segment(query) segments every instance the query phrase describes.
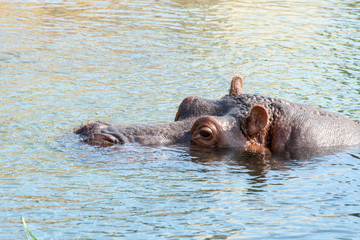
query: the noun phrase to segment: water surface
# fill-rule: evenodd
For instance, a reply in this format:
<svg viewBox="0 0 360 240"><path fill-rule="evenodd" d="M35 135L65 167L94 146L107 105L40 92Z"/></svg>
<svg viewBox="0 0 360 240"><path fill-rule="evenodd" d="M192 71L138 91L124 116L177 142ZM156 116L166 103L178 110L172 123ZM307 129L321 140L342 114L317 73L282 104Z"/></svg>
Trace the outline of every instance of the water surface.
<svg viewBox="0 0 360 240"><path fill-rule="evenodd" d="M185 146L144 147L132 145L121 148L96 148L82 144L71 131L81 124L98 120L114 123L150 122L155 123L173 121L178 105L185 96L194 95L210 98L218 98L226 94L233 74L242 74L245 78L244 91L307 104L340 113L355 121L360 121L360 3L352 1L316 0L280 1L270 0L254 1L188 0L130 1L59 1L0 1L0 239L25 239L25 233L20 219L24 215L32 232L40 239L278 239L356 239L360 237L360 178L360 147L355 147L318 156L289 156L275 157L268 161L236 151L196 152Z"/></svg>

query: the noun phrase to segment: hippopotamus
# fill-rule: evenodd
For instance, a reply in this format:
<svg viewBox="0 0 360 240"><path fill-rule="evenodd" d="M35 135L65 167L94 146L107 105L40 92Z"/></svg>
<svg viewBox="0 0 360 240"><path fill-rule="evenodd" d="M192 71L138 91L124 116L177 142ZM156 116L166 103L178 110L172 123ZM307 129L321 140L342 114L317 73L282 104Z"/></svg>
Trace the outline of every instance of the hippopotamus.
<svg viewBox="0 0 360 240"><path fill-rule="evenodd" d="M81 135L84 142L102 147L132 143L138 143L142 145L186 144L193 148L235 148L253 152L267 152L271 153L310 148L322 148L340 146L346 146L360 144L360 124L338 114L306 105L275 98L243 93L243 78L237 75L232 78L229 93L220 99L214 100L192 96L186 97L178 107L174 122L158 124L134 124L126 126L116 125L100 122L91 123L77 129L75 133Z"/></svg>

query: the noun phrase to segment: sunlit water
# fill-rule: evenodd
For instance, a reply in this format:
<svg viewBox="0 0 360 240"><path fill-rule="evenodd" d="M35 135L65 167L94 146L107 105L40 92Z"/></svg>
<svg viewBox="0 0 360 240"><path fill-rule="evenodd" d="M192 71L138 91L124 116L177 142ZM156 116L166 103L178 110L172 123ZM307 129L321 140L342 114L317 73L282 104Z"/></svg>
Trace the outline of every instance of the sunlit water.
<svg viewBox="0 0 360 240"><path fill-rule="evenodd" d="M236 151L222 151L198 152L183 146L145 147L130 145L120 148L96 148L82 144L71 131L83 123L99 120L115 123L149 122L153 123L173 121L178 105L185 96L194 95L210 98L220 98L227 92L232 75L240 73L245 77L245 92L282 98L319 107L340 113L355 121L360 121L360 3L356 1L317 0L279 1L268 0L256 1L177 0L141 1L57 1L0 1L0 239L25 239L26 235L20 219L24 216L32 232L40 239L303 239L360 239L360 148L356 147L314 157L275 157L268 161Z"/></svg>

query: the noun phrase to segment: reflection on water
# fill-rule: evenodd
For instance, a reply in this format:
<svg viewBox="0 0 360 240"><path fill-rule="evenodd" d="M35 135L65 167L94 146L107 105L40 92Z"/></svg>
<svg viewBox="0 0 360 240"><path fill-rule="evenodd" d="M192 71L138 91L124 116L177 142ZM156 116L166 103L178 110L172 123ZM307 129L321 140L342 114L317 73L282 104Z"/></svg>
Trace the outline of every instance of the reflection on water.
<svg viewBox="0 0 360 240"><path fill-rule="evenodd" d="M281 238L316 239L359 239L359 181L358 177L360 153L359 147L322 153L307 151L266 158L237 151L198 151L184 146L142 147L134 145L104 149L81 144L71 130L81 124L98 120L127 124L134 122L168 122L173 120L179 103L187 96L196 95L211 98L221 98L227 91L231 77L239 72L245 76L245 92L283 98L320 107L340 113L356 121L360 120L359 96L360 92L360 45L359 3L352 1L273 1L171 0L149 1L58 1L0 1L0 158L0 239L22 239L26 236L19 218L25 217L31 229L39 239L115 239L120 238L143 239L156 238L195 239L229 238L268 239Z"/></svg>
<svg viewBox="0 0 360 240"><path fill-rule="evenodd" d="M241 169L240 173L244 173L244 168L249 175L254 176L265 177L268 172L272 170L289 170L297 167L300 163L300 165L308 163L316 159L333 155L346 151L350 147L339 147L335 148L331 148L313 149L299 149L288 152L275 153L271 155L263 155L265 154L247 152L237 149L190 149L189 154L194 157L193 161L197 163L209 165L210 164L215 164L223 163L229 166L235 166L234 171L230 171L238 174L238 167L242 168Z"/></svg>

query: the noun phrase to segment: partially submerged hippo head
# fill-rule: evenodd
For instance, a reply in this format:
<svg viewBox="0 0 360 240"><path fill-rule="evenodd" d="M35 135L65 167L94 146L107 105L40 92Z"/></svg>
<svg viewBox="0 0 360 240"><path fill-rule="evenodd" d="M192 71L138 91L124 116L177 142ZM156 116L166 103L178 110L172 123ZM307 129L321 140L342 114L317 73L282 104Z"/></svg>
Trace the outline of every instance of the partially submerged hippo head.
<svg viewBox="0 0 360 240"><path fill-rule="evenodd" d="M320 110L310 106L288 102L284 100L265 97L252 94L242 94L243 79L239 76L235 76L231 83L229 94L218 100L213 100L191 96L184 99L180 105L175 117L175 122L164 124L135 124L127 126L112 125L100 122L90 123L78 129L76 133L81 135L85 142L93 145L106 146L135 142L145 145L181 143L203 148L241 148L247 151L264 152L279 152L293 149L327 147L345 145L360 144L360 125L338 114Z"/></svg>

